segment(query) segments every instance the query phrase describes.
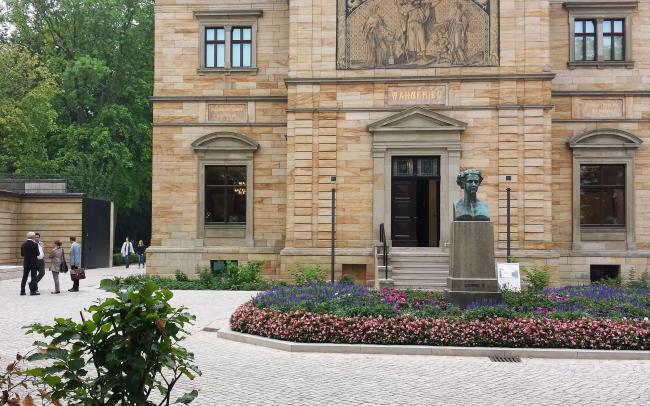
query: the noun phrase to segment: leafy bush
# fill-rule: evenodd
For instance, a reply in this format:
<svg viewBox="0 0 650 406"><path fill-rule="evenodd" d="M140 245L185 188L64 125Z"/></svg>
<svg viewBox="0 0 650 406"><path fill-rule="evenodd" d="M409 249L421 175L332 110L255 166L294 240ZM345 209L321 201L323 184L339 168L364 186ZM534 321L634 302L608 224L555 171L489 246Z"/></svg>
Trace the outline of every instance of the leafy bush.
<svg viewBox="0 0 650 406"><path fill-rule="evenodd" d="M121 253L113 253L113 266L120 266L125 265L125 261L124 258ZM136 254L132 253L130 255L130 264L134 264L134 262L137 266L137 258Z"/></svg>
<svg viewBox="0 0 650 406"><path fill-rule="evenodd" d="M293 278L296 285L302 285L310 283L319 282L325 282L326 278L326 273L324 269L319 264L303 265L296 264L288 270L289 273Z"/></svg>
<svg viewBox="0 0 650 406"><path fill-rule="evenodd" d="M287 283L276 281L268 281L262 278L261 273L263 262L259 261L253 261L238 266L236 263L228 262L226 271L221 274L216 276L207 268L199 268L198 275L198 279L192 280L184 273L177 271L174 279L164 277L148 275L135 275L124 278L116 278L116 283L122 286L142 286L147 283L151 282L162 288L176 290L264 290L274 286L283 286Z"/></svg>
<svg viewBox="0 0 650 406"><path fill-rule="evenodd" d="M534 266L530 268L525 267L521 267L526 273L525 281L528 285L531 290L539 292L549 287L550 283L550 274L548 265L543 266Z"/></svg>
<svg viewBox="0 0 650 406"><path fill-rule="evenodd" d="M338 282L341 284L354 285L354 280L349 276L345 275L341 277Z"/></svg>
<svg viewBox="0 0 650 406"><path fill-rule="evenodd" d="M629 288L638 289L646 289L650 288L650 275L647 270L643 272L643 273L639 279L635 279L629 282L628 285Z"/></svg>
<svg viewBox="0 0 650 406"><path fill-rule="evenodd" d="M35 398L41 398L41 405L62 406L58 400L53 399L46 386L40 383L40 379L34 376L29 371L25 358L35 351L32 351L24 355L17 354L15 360L8 364L5 369L0 369L0 405L8 405L12 406L23 405L35 405Z"/></svg>
<svg viewBox="0 0 650 406"><path fill-rule="evenodd" d="M164 398L160 404L170 405L173 388L182 377L193 379L195 375L200 373L194 362L193 354L178 344L188 336L186 328L195 319L184 307L174 308L169 302L173 295L169 290L160 289L155 284L148 282L143 285L125 288L114 280L102 280L101 288L113 293L114 297L103 300L89 308L90 318L81 317L81 324L69 319L58 318L53 325L33 324L27 328L27 333L38 333L50 339L49 343L38 341L34 344L41 349L27 358L31 361L49 361L49 366L31 369L29 373L40 379L41 383L50 388L53 399L65 399L69 404L98 405L154 405L149 399L155 390ZM197 395L196 390L177 398L176 403L190 404Z"/></svg>

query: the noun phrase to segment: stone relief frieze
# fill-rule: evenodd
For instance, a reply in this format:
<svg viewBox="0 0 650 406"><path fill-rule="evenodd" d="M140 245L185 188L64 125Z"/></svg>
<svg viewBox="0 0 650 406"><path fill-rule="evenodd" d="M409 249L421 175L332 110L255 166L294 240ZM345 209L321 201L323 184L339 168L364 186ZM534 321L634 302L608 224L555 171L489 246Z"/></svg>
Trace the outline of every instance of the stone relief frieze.
<svg viewBox="0 0 650 406"><path fill-rule="evenodd" d="M442 67L457 66L498 66L499 7L498 0L338 0L337 19L337 69L405 68Z"/></svg>

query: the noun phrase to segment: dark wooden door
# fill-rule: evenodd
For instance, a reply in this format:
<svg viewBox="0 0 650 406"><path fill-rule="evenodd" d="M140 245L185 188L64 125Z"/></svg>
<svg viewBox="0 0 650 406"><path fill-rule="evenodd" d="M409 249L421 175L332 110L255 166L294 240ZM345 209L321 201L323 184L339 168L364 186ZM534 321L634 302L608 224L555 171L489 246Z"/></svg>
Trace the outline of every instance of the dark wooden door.
<svg viewBox="0 0 650 406"><path fill-rule="evenodd" d="M417 205L417 180L414 178L408 179L393 178L391 195L392 193L391 213L392 211L391 237L393 246L412 247L418 246L417 235L418 214Z"/></svg>

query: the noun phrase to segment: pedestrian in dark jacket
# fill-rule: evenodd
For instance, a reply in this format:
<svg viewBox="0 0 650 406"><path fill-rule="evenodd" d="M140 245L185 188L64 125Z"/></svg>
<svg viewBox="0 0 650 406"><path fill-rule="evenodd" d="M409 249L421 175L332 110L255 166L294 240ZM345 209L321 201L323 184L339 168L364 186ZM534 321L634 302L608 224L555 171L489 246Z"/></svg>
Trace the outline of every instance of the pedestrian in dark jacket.
<svg viewBox="0 0 650 406"><path fill-rule="evenodd" d="M25 289L28 277L30 277L29 290L30 288L30 295L39 295L38 288L38 267L39 245L34 241L35 235L34 231L27 233L27 240L21 245L21 255L23 258L23 276L21 282L21 290L20 295L26 295Z"/></svg>
<svg viewBox="0 0 650 406"><path fill-rule="evenodd" d="M137 254L138 265L139 269L142 265L143 268L145 266L144 257L146 247L143 242L143 240L140 240L135 248L136 256Z"/></svg>

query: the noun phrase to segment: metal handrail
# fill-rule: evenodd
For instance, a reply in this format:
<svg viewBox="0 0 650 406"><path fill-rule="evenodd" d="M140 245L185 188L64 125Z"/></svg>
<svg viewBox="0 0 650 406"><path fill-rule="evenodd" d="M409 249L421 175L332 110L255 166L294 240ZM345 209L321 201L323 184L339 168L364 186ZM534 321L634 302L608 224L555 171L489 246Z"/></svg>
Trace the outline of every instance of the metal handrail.
<svg viewBox="0 0 650 406"><path fill-rule="evenodd" d="M386 237L385 232L385 228L384 223L380 223L380 241L383 245L383 256L384 262L383 260L385 271L385 279L388 279L388 249Z"/></svg>

